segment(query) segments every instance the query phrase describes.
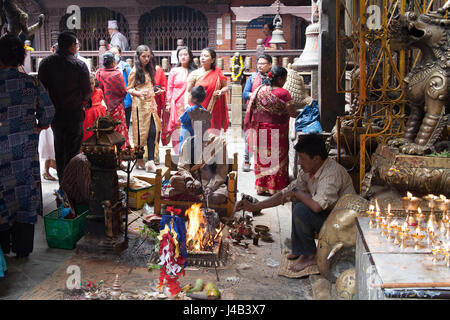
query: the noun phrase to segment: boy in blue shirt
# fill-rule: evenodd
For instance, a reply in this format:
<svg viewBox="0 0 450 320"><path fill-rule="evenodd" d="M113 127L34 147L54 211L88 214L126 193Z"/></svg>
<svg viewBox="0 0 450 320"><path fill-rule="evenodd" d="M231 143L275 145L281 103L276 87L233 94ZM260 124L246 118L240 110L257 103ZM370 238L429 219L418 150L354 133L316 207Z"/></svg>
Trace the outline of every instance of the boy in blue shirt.
<svg viewBox="0 0 450 320"><path fill-rule="evenodd" d="M206 96L206 92L203 86L196 86L191 89L190 96L191 101L194 105L186 109L184 113L180 117L181 128L178 154L180 153L183 142L186 138L194 135L194 131L192 122L189 113L195 109L202 108L206 110L201 104L204 100Z"/></svg>

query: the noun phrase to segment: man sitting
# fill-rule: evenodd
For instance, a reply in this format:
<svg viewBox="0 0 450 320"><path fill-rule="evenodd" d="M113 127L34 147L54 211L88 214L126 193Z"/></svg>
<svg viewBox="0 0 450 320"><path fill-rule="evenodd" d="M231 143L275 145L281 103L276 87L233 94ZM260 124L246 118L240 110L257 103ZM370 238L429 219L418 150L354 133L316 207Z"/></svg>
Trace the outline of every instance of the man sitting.
<svg viewBox="0 0 450 320"><path fill-rule="evenodd" d="M296 180L280 192L263 201L253 204L245 199L237 203L236 210L255 211L280 205L288 201L296 201L293 203L291 236L292 244L292 253L287 256L288 260L297 260L290 268L291 271L298 272L311 265L316 264L316 247L314 239L314 233L318 233L339 198L346 194L355 193L351 178L344 167L328 157L324 141L319 135L311 134L300 137L295 147L301 169Z"/></svg>
<svg viewBox="0 0 450 320"><path fill-rule="evenodd" d="M226 202L227 198L227 189L226 182L228 171L226 143L224 139L213 135L207 132L210 127L211 115L208 111L202 108L197 108L189 112L189 116L192 122L194 130L194 136L189 137L183 142L179 156L178 171L169 181L170 186L164 190L164 195L174 200L192 200L202 195L208 203L220 204Z"/></svg>

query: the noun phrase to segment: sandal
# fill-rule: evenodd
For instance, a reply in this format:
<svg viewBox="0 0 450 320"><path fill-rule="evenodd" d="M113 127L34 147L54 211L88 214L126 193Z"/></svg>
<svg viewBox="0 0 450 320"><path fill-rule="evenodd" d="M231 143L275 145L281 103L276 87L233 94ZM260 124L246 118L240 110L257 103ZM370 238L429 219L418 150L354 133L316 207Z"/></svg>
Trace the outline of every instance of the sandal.
<svg viewBox="0 0 450 320"><path fill-rule="evenodd" d="M45 172L44 174L43 172L43 179L51 181L56 181L58 180L49 173Z"/></svg>
<svg viewBox="0 0 450 320"><path fill-rule="evenodd" d="M301 256L299 255L295 255L291 253L292 254L288 254L287 257L288 260L295 260L299 258Z"/></svg>

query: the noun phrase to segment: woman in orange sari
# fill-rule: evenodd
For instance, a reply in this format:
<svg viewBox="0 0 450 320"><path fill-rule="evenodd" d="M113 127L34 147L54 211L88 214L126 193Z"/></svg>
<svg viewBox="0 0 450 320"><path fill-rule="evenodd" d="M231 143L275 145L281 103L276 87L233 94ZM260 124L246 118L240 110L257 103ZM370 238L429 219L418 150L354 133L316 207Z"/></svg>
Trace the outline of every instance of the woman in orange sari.
<svg viewBox="0 0 450 320"><path fill-rule="evenodd" d="M226 94L228 90L227 79L223 74L220 68L216 67L216 52L208 47L202 50L200 57L200 61L201 67L190 74L187 81L187 88L185 96L185 107L189 102L189 91L195 86L202 86L206 91L206 98L201 105L211 113L211 129L221 130L222 129L227 130L229 125L229 118L226 100Z"/></svg>
<svg viewBox="0 0 450 320"><path fill-rule="evenodd" d="M254 168L255 174L255 185L258 195L274 194L285 188L289 183L288 169L289 163L289 158L288 154L289 146L289 116L295 116L295 106L290 94L283 86L287 78L287 69L280 67L273 67L267 76L270 81L270 85L261 85L253 93L245 116L244 125L248 128L252 129L248 145L253 148L256 160Z"/></svg>

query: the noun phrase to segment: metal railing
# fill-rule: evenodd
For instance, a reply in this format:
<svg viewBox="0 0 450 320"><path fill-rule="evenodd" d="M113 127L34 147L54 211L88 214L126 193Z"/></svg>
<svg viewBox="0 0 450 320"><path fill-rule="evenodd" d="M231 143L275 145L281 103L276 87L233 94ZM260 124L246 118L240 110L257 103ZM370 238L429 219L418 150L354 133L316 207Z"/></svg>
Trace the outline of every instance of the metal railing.
<svg viewBox="0 0 450 320"><path fill-rule="evenodd" d="M216 50L217 59L222 59L222 63L220 65L225 75L231 77L230 60L237 51L241 54L241 56L246 58L246 68L245 70L247 74L256 71L256 63L257 57L263 53L267 53L273 57L275 61L275 64L285 67L290 63L293 63L295 59L299 57L303 51L298 49L280 50L275 50L265 51L263 46L258 45L258 48L254 49L242 50ZM38 71L40 60L52 54L51 51L28 51L25 60L25 69L30 73L34 73ZM94 71L102 65L102 55L106 50L106 41L102 40L101 39L98 51L80 51L80 55L91 61L91 71ZM173 52L173 51L166 50L164 51L153 51L159 65L167 72L169 72L171 67L170 62ZM123 51L121 56L125 59L133 59L136 51ZM192 51L195 60L200 56L201 50Z"/></svg>

